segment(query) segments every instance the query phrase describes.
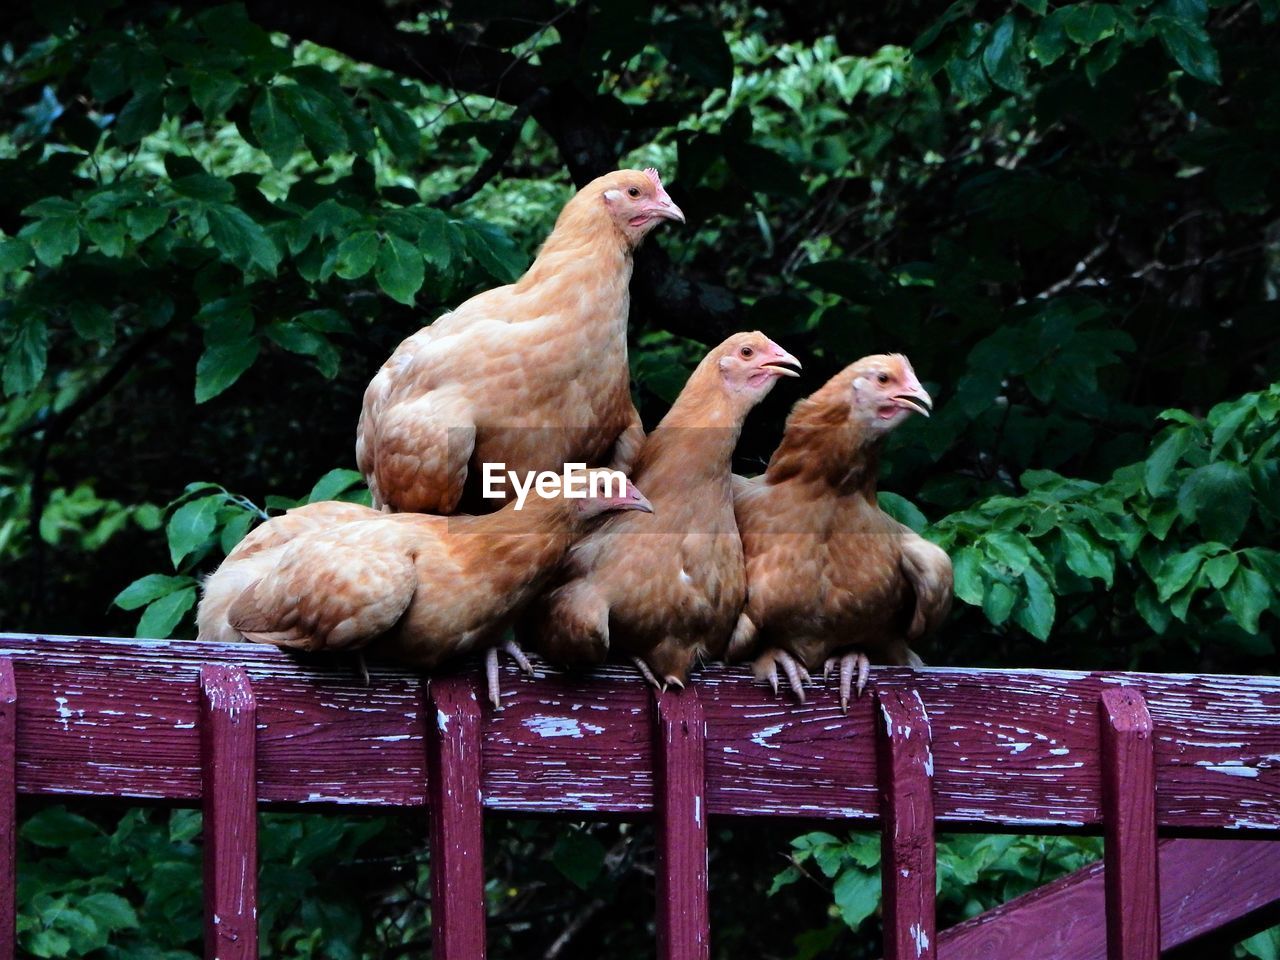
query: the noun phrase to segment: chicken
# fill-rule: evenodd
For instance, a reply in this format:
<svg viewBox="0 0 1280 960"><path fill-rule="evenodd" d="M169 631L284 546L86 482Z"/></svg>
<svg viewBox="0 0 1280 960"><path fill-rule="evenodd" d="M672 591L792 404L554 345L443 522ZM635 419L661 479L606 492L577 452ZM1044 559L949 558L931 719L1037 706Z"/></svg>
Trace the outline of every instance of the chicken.
<svg viewBox="0 0 1280 960"><path fill-rule="evenodd" d="M779 666L800 702L811 670L839 667L842 711L847 711L855 672L860 696L869 672L868 650L888 663L922 665L908 643L935 631L950 610L953 568L946 553L885 514L877 504L876 487L881 451L886 435L914 412L928 416L933 404L904 356L879 354L856 361L791 411L782 441L761 478L735 478L735 507L746 559L748 600L730 643L729 660L739 660L756 653L755 672L777 689Z"/></svg>
<svg viewBox="0 0 1280 960"><path fill-rule="evenodd" d="M237 548L207 580L198 618L201 640L247 639L305 651L367 651L428 671L450 658L485 649L490 699L500 707L497 651L504 629L541 588L573 542L605 513L652 510L647 500L619 473L611 489L603 483L604 470L576 476L587 495L531 496L521 509L515 502L491 515L444 517L415 514L387 514L368 508L329 503L307 505L267 522ZM517 646L502 643L528 673L533 670Z"/></svg>
<svg viewBox="0 0 1280 960"><path fill-rule="evenodd" d="M357 432L356 460L371 490L375 508L453 514L461 503L472 512L492 512L503 501L480 497L479 464L502 463L516 472L559 470L568 461L628 471L644 435L630 395L626 336L633 251L654 227L665 220L685 221L682 213L667 194L655 169L616 171L590 182L567 203L533 264L516 283L480 293L403 341L367 387Z"/></svg>
<svg viewBox="0 0 1280 960"><path fill-rule="evenodd" d="M650 490L655 509L652 517L620 516L611 518L571 548L546 597L535 606L531 619L538 650L550 660L580 666L601 663L610 651L630 657L645 678L656 687L683 686L697 657L721 657L743 605L745 582L742 549L734 519L731 483L731 458L748 411L768 393L779 376L797 376L798 361L760 333L738 333L711 351L699 364L670 411L643 444L632 476Z"/></svg>

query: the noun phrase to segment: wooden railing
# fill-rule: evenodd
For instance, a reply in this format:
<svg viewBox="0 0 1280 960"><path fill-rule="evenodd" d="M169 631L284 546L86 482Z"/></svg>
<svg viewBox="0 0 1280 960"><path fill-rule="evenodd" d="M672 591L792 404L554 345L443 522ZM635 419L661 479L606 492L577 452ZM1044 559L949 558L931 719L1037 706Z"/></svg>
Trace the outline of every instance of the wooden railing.
<svg viewBox="0 0 1280 960"><path fill-rule="evenodd" d="M1162 903L1159 872L1170 872L1156 835L1268 840L1280 837L1280 680L1272 678L941 669L877 669L871 692L842 716L832 692L819 681L807 705L780 701L742 669L707 667L685 693L655 696L630 672L611 668L580 678L548 671L536 680L507 670L503 711L484 704L480 676L470 670L425 680L407 672L375 668L368 686L342 665L305 665L267 646L0 635L0 892L0 956L14 955L14 794L151 798L204 805L206 957L256 957L256 810L265 804L429 807L434 957L446 960L479 960L485 953L482 813L549 813L577 818L657 816L658 956L691 960L709 955L707 896L707 817L740 815L827 818L882 828L885 956L894 960L939 956L934 904L934 832L937 826L1005 832L1105 832L1106 957L1128 960L1158 956L1163 916L1165 946L1280 902L1279 856L1239 882L1239 900L1214 913ZM1042 896L943 933L941 956L995 958L989 944L1002 941L1006 956L1088 958L1083 934L1062 954L1045 945L1022 953L1029 931L1007 936L1028 917L1045 916ZM1098 877L1090 874L1044 894L1080 904L1096 894ZM1260 878L1273 886L1261 895L1243 886Z"/></svg>

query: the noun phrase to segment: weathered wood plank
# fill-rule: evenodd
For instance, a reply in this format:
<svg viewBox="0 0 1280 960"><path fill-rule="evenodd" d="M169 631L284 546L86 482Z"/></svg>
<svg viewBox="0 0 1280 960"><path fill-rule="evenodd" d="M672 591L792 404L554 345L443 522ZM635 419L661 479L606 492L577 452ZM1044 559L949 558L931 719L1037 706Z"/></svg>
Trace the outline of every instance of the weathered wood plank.
<svg viewBox="0 0 1280 960"><path fill-rule="evenodd" d="M654 694L655 780L659 808L654 820L657 836L657 928L658 956L664 960L705 960L709 955L708 861L705 791L705 721L696 689Z"/></svg>
<svg viewBox="0 0 1280 960"><path fill-rule="evenodd" d="M1280 848L1272 841L1176 839L1161 841L1159 848L1161 950L1165 952L1188 943L1209 932L1280 905ZM1034 957L1038 960L1106 960L1106 927L1097 920L1105 912L1104 865L1099 862L939 933L940 960L966 960L973 957Z"/></svg>
<svg viewBox="0 0 1280 960"><path fill-rule="evenodd" d="M0 958L12 958L16 951L16 838L17 834L16 813L17 781L16 777L17 709L17 690L13 665L9 659L3 657L0 661Z"/></svg>
<svg viewBox="0 0 1280 960"><path fill-rule="evenodd" d="M937 949L935 893L936 864L930 720L917 690L898 688L877 691L875 696L880 714L876 729L878 780L882 827L881 861L884 949L885 960L934 960Z"/></svg>
<svg viewBox="0 0 1280 960"><path fill-rule="evenodd" d="M12 657L23 696L18 707L18 786L21 793L199 799L199 745L190 687L202 662L242 663L254 684L258 707L259 799L266 803L423 805L426 779L418 677L378 666L368 687L345 665L307 665L267 646L0 635L0 656ZM1097 701L1101 690L1124 683L1141 686L1156 724L1157 818L1165 834L1214 829L1240 836L1280 831L1280 678L885 668L872 675L877 689L916 687L927 705L934 734L934 801L940 827L1000 823L1009 831L1095 829L1102 823ZM540 680L507 669L502 713L482 707L485 805L492 810L642 815L654 809L648 691L628 671L610 667L585 678L564 676L544 666ZM817 680L809 703L801 707L775 697L744 668L712 666L695 676L707 725L707 806L710 814L877 818L872 698L861 698L841 717L833 685Z"/></svg>
<svg viewBox="0 0 1280 960"><path fill-rule="evenodd" d="M242 670L232 665L213 664L202 667L199 676L199 696L203 807L204 955L209 960L254 960L258 955L257 914L257 823L255 761L256 722L254 697L248 678Z"/></svg>
<svg viewBox="0 0 1280 960"><path fill-rule="evenodd" d="M446 676L433 679L428 686L427 740L430 807L430 841L432 904L432 955L435 960L484 960L486 949L486 912L484 884L480 730L481 713L475 683L469 678Z"/></svg>
<svg viewBox="0 0 1280 960"><path fill-rule="evenodd" d="M1155 773L1152 719L1141 694L1133 688L1115 688L1103 691L1099 699L1104 804L1106 924L1109 960L1158 960L1160 948Z"/></svg>

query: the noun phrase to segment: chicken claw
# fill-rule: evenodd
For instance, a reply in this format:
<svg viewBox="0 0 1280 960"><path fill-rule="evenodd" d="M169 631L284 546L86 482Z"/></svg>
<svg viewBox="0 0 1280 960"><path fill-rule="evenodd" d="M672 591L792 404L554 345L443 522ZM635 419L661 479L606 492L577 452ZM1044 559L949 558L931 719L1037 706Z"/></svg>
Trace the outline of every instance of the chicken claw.
<svg viewBox="0 0 1280 960"><path fill-rule="evenodd" d="M869 675L870 661L863 652L855 651L836 657L830 657L824 664L823 677L828 677L834 667L839 667L841 703L841 713L847 715L855 671L857 675L856 696L860 698L865 689Z"/></svg>
<svg viewBox="0 0 1280 960"><path fill-rule="evenodd" d="M533 666L524 652L514 640L507 640L499 646L492 647L487 651L485 659L485 666L489 699L497 710L502 710L500 695L499 668L499 650L505 651L514 660L521 670L530 676L536 676Z"/></svg>
<svg viewBox="0 0 1280 960"><path fill-rule="evenodd" d="M661 690L665 689L663 685L659 682L647 663L642 657L637 656L633 656L632 661L645 680L656 689Z"/></svg>
<svg viewBox="0 0 1280 960"><path fill-rule="evenodd" d="M795 695L799 703L803 704L806 699L803 685L811 680L811 676L802 662L782 649L772 649L762 659L768 663L763 669L757 669L757 676L767 681L776 696L779 691L778 665L781 664L791 690Z"/></svg>

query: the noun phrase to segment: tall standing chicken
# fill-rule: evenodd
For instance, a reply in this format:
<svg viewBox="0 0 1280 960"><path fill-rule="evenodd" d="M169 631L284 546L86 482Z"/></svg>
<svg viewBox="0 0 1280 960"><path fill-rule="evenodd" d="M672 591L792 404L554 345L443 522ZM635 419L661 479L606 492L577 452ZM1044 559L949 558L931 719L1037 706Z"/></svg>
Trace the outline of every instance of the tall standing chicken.
<svg viewBox="0 0 1280 960"><path fill-rule="evenodd" d="M747 413L768 393L779 376L797 376L798 361L760 333L738 333L711 351L699 364L668 414L645 440L632 473L638 484L649 487L654 508L653 517L614 517L572 547L546 597L535 606L533 616L538 650L551 660L580 666L603 662L610 650L630 657L647 680L657 687L684 686L697 657L722 655L742 606L745 587L742 548L733 516L731 459Z"/></svg>
<svg viewBox="0 0 1280 960"><path fill-rule="evenodd" d="M358 426L357 463L372 492L374 506L389 511L456 512L465 492L467 508L483 513L497 505L477 499L479 463L502 463L515 472L558 470L568 461L628 470L644 434L630 395L626 337L633 251L654 227L665 220L685 221L681 210L671 201L655 169L614 171L587 184L567 203L533 264L516 283L480 293L403 341L368 385Z"/></svg>
<svg viewBox="0 0 1280 960"><path fill-rule="evenodd" d="M198 614L200 640L250 640L308 651L369 651L415 667L431 669L447 659L485 649L490 698L499 707L497 646L504 630L543 585L572 543L602 514L652 508L630 482L615 483L612 490L600 483L603 471L592 471L586 497L530 497L521 510L514 502L492 515L445 517L416 514L389 514L349 504L321 503L304 506L267 522L232 552L208 580ZM505 645L529 673L533 668L514 645Z"/></svg>
<svg viewBox="0 0 1280 960"><path fill-rule="evenodd" d="M780 666L801 703L810 670L839 666L842 711L847 709L855 672L859 695L864 688L869 668L868 651L893 664L921 664L908 644L938 628L950 609L953 569L946 553L885 514L877 505L876 490L881 452L886 435L914 412L928 416L933 405L905 356L880 354L856 361L791 411L782 441L763 476L749 480L735 477L735 506L746 557L748 600L729 647L730 660L757 654L756 671L776 688Z"/></svg>

